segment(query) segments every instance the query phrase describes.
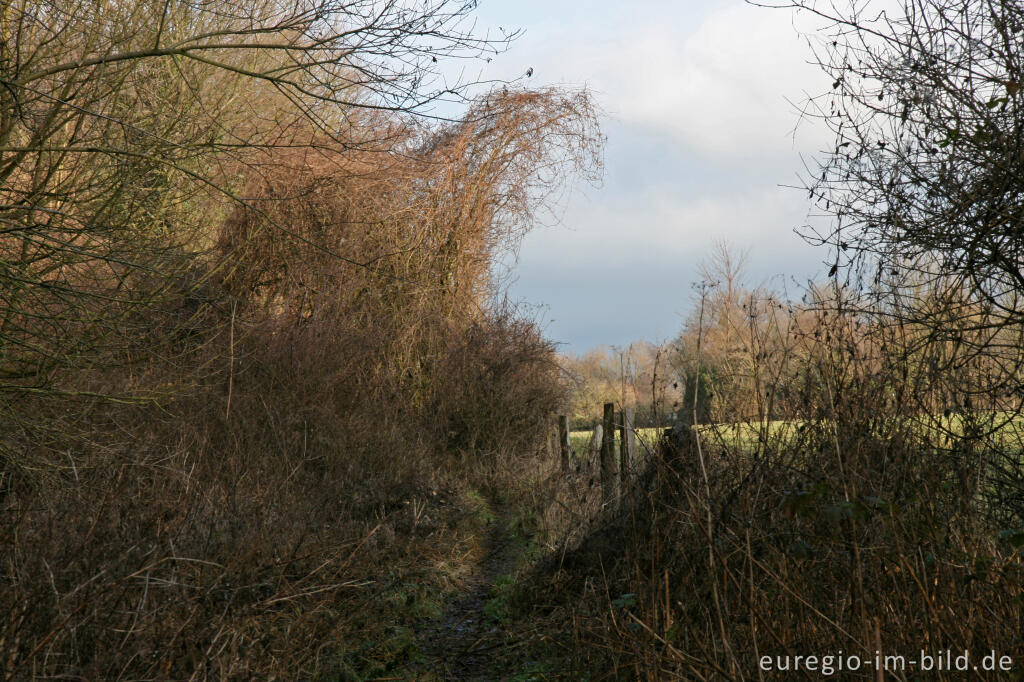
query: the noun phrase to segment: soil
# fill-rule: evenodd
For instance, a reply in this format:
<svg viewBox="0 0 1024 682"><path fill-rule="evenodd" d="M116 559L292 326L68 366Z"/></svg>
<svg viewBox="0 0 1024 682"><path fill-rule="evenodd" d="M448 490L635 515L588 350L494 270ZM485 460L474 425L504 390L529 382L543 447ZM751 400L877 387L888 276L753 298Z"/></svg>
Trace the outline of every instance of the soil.
<svg viewBox="0 0 1024 682"><path fill-rule="evenodd" d="M495 662L511 645L502 624L495 621L484 612L497 578L515 570L521 553L509 528L510 513L504 507L492 505L493 520L488 531L485 557L468 580L465 592L450 604L441 618L421 626L418 634L423 663L430 679L461 681L499 680L503 678L495 669Z"/></svg>

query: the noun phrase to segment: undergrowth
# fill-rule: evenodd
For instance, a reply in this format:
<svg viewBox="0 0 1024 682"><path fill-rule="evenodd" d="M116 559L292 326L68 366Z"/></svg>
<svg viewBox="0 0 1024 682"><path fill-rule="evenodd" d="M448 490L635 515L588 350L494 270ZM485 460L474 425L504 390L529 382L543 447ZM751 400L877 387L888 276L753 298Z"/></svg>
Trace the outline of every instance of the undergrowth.
<svg viewBox="0 0 1024 682"><path fill-rule="evenodd" d="M752 437L736 440L734 423L675 426L624 506L609 510L561 555L552 555L521 584L521 611L545 640L553 677L564 679L772 679L781 675L779 660L788 658L791 675L817 677L824 656L857 656L863 670L834 670L836 679L870 679L876 652L915 660L922 654L969 651L975 664L992 651L1013 661L1013 671L997 672L1007 679L1020 679L1024 657L1022 522L1020 457L1024 444L999 425L1017 409L1015 397L988 392L991 409L979 407L980 386L996 380L1000 349L960 356L954 347L948 374L935 373L927 359L950 349L928 338L911 339L914 330L826 307L810 328L782 338L788 346L763 345L764 336L734 336L749 352L747 378L795 387L785 398L801 415L794 428L776 429L767 409L743 427ZM933 401L967 394L975 397L974 409L959 409L955 429ZM940 673L910 668L881 670L886 679L931 679ZM796 656L817 656L818 670L791 671ZM920 427L920 415L938 414L926 430ZM753 335L761 320L748 310Z"/></svg>
<svg viewBox="0 0 1024 682"><path fill-rule="evenodd" d="M582 111L554 95L520 93L501 105L502 125L476 127L486 116L451 125L417 153L365 155L325 144L318 155L286 152L251 169L249 193L260 211L239 209L211 229L210 248L192 264L199 284L181 284L186 294L159 310L135 310L126 318L125 345L92 367L68 369L49 380L75 390L5 393L0 401L0 658L6 678L55 677L87 679L357 679L393 669L416 656L411 627L438 614L480 555L482 511L468 489L508 489L512 496L544 484L547 426L565 395L553 347L530 320L499 300L488 279L491 260L515 243L513 223L533 211L531 159L562 154L521 130L572 127ZM513 216L490 204L466 208L455 186L472 182L484 204L501 188L502 200L522 191ZM495 165L480 164L471 151L492 144ZM302 238L283 240L268 223L272 219ZM320 247L344 243L349 260L336 258ZM166 332L161 326L167 314L179 321ZM408 146L426 139L409 131Z"/></svg>

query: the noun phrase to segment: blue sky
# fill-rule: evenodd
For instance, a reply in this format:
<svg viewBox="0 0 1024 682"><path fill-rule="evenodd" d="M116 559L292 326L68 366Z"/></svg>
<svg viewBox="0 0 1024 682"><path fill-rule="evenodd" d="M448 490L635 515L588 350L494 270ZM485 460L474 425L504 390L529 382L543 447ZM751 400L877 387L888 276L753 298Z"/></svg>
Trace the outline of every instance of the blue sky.
<svg viewBox="0 0 1024 682"><path fill-rule="evenodd" d="M688 2L617 2L481 0L478 27L524 28L526 34L487 66L484 77L514 79L533 67L532 85L587 85L605 112L605 177L602 187L579 186L565 206L560 225L536 228L523 242L513 274L512 297L537 306L547 334L567 350L582 351L599 344L626 345L635 339L666 340L675 335L692 304L691 283L698 279L697 268L717 239L747 250L749 283L803 283L824 273L827 252L807 245L793 230L805 225L810 207L805 192L779 186L796 184L805 164L831 141L826 131L808 121L797 126L799 103L828 89L828 81L808 62L811 51L797 29L810 30L789 12L752 7L739 0L699 0Z"/></svg>

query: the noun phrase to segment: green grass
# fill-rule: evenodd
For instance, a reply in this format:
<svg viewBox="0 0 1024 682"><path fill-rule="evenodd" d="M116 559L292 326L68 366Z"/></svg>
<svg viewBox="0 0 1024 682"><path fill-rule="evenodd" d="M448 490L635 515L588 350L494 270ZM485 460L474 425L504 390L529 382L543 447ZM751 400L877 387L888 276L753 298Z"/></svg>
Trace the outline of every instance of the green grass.
<svg viewBox="0 0 1024 682"><path fill-rule="evenodd" d="M570 432L570 444L576 459L581 460L589 456L588 448L592 434L592 430L578 430ZM653 446L660 438L664 428L642 428L637 430L638 447L643 451L642 443L653 450ZM615 451L618 454L618 444L616 440Z"/></svg>
<svg viewBox="0 0 1024 682"><path fill-rule="evenodd" d="M475 489L470 488L466 490L463 496L467 507L471 510L477 524L482 527L487 525L496 521L496 517L493 512L490 504L482 493Z"/></svg>
<svg viewBox="0 0 1024 682"><path fill-rule="evenodd" d="M703 442L749 453L755 452L762 443L785 443L795 436L802 427L813 424L802 420L775 420L767 422L744 422L709 424L700 426ZM976 412L980 422L996 425L995 431L988 436L996 447L1016 447L1024 451L1024 415L1015 415L1011 413L988 413ZM966 421L962 415L955 415L911 418L912 430L921 430L938 448L946 445L946 439L951 436L955 437L964 433ZM592 430L578 430L570 432L570 442L575 456L579 459L589 456L587 451L592 434ZM663 428L637 429L638 439L650 445L658 441ZM829 420L822 420L816 426L828 428Z"/></svg>
<svg viewBox="0 0 1024 682"><path fill-rule="evenodd" d="M516 585L516 574L511 572L498 577L490 591L488 598L483 609L484 615L493 622L504 624L509 622L511 615L510 601L514 593Z"/></svg>
<svg viewBox="0 0 1024 682"><path fill-rule="evenodd" d="M383 595L383 600L406 617L418 620L436 619L440 617L443 609L444 595L439 589L428 584L413 582L404 582L393 587Z"/></svg>

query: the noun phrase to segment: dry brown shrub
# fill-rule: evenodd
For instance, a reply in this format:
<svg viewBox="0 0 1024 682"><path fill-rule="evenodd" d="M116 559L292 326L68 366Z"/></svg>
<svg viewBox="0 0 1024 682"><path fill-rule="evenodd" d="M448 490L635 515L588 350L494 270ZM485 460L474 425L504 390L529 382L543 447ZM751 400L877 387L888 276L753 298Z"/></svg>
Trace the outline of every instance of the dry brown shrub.
<svg viewBox="0 0 1024 682"><path fill-rule="evenodd" d="M474 478L480 485L537 457L547 437L538 427L563 397L552 348L530 321L494 301L490 269L501 249L513 247L550 178L536 179L536 164L573 170L580 151L596 141L586 99L550 92L495 95L462 122L434 132L396 126L389 131L409 138L389 152L325 146L317 155L287 154L248 164L254 209L236 212L210 235L211 250L193 261L194 281L183 282L174 306L132 310L123 345L117 362L67 375L78 396L26 395L13 404L0 440L0 540L4 565L0 598L0 655L7 678L58 676L92 679L312 678L351 675L348 654L409 614L387 607L387 593L408 580L441 583L436 566L464 553L450 524L458 517L432 501L429 523L407 503ZM157 352L133 357L133 343ZM162 323L171 333L147 337Z"/></svg>
<svg viewBox="0 0 1024 682"><path fill-rule="evenodd" d="M637 494L632 512L614 516L561 563L562 570L540 575L535 584L544 613L566 628L565 676L598 670L626 679L766 679L781 673L758 670L760 656L838 656L839 652L874 662L875 650L916 660L922 652L971 651L973 665L992 650L1020 661L1021 591L1021 491L1019 427L1004 428L1019 412L1019 399L992 389L1012 379L1020 364L1011 329L1002 328L1002 343L983 346L968 337L987 334L977 317L938 340L919 328L868 315L846 300L819 301L802 312L790 340L793 365L783 374L800 386L790 398L802 411L798 419L780 424L744 423L741 439L734 424L708 425L666 450ZM960 404L956 411L935 411L937 394ZM913 679L914 669L885 672L898 679ZM752 354L759 352L753 338L745 339ZM771 363L763 360L762 375L770 375ZM963 407L966 396L973 396L973 409ZM846 670L838 678L856 678Z"/></svg>

